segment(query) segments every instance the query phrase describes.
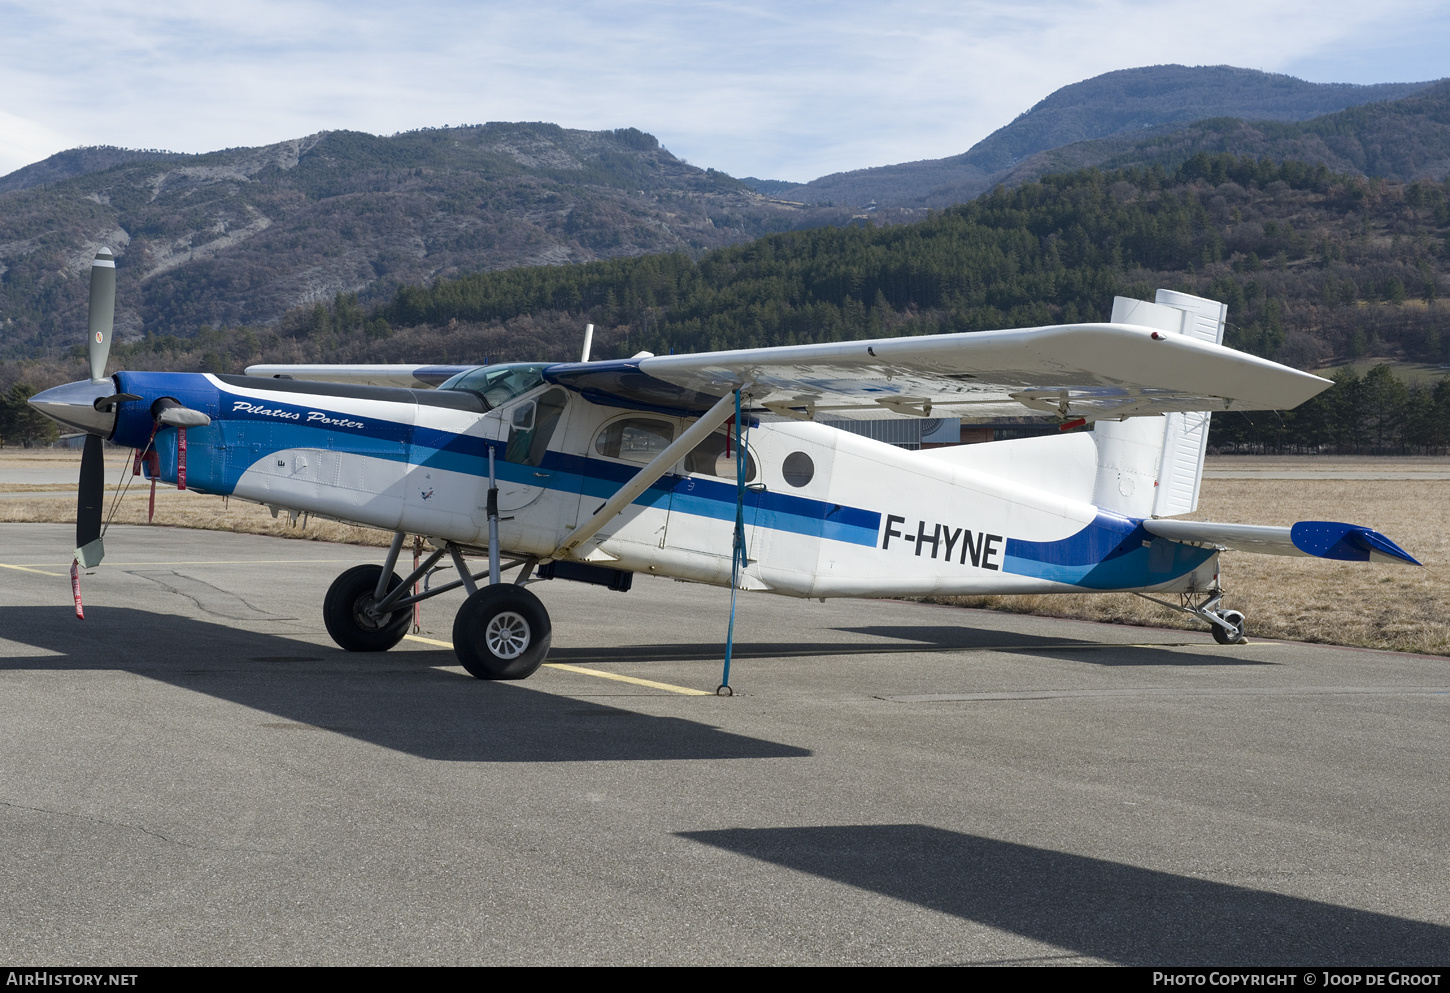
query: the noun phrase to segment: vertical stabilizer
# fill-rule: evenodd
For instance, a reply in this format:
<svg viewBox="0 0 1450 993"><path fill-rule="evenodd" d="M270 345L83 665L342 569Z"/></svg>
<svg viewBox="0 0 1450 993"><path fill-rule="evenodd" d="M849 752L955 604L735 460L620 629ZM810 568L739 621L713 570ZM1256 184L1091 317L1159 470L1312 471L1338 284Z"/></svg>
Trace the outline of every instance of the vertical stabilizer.
<svg viewBox="0 0 1450 993"><path fill-rule="evenodd" d="M1098 421L1093 432L1098 464L1093 501L1099 507L1133 517L1168 516L1192 512L1197 506L1209 420L1209 413L1171 413L1161 417L1138 417L1119 422ZM1111 320L1221 343L1226 307L1221 303L1173 291L1159 289L1155 303L1116 297Z"/></svg>
<svg viewBox="0 0 1450 993"><path fill-rule="evenodd" d="M1190 513L1197 509L1210 419L1209 412L1167 414L1162 463L1152 516L1161 517ZM1159 289L1155 302L1182 310L1186 314L1182 333L1197 339L1215 344L1222 344L1226 318L1226 304L1174 291Z"/></svg>

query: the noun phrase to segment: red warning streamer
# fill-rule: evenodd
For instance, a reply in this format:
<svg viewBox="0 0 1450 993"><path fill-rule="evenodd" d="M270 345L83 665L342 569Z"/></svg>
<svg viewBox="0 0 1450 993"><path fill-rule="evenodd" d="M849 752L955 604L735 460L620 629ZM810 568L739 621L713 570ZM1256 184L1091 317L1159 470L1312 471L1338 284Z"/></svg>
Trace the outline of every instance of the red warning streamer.
<svg viewBox="0 0 1450 993"><path fill-rule="evenodd" d="M148 510L148 524L154 517L156 487L160 471L159 462L159 454L153 451L148 455L148 469L151 483Z"/></svg>
<svg viewBox="0 0 1450 993"><path fill-rule="evenodd" d="M187 446L187 428L178 426L178 445L177 449L178 457L177 482L177 490L186 490Z"/></svg>
<svg viewBox="0 0 1450 993"><path fill-rule="evenodd" d="M79 578L79 560L74 558L70 573L76 615L78 619L84 620L84 616L81 592Z"/></svg>

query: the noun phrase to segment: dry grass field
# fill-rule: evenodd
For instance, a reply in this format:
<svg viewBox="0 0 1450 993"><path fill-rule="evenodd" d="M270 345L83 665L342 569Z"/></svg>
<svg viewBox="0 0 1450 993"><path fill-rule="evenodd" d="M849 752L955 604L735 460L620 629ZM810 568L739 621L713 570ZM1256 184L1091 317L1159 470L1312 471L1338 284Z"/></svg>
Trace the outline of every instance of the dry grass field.
<svg viewBox="0 0 1450 993"><path fill-rule="evenodd" d="M293 522L284 514L275 519L266 507L177 489L165 484L157 484L154 525L240 532L312 540L387 546L391 534L382 531L314 520ZM0 522L73 522L75 518L75 492L80 462L80 451L41 449L0 449ZM106 516L116 524L146 524L151 484L143 478L130 476L130 451L106 449ZM43 473L65 472L70 482L54 484L24 481ZM112 514L112 500L117 492L117 482L131 482ZM52 495L64 491L73 495Z"/></svg>
<svg viewBox="0 0 1450 993"><path fill-rule="evenodd" d="M1306 519L1339 520L1369 525L1385 533L1425 564L1422 569L1227 552L1221 558L1226 605L1247 615L1249 635L1450 656L1450 479L1414 479L1428 468L1450 471L1450 459L1242 459L1209 461L1209 472L1230 464L1260 472L1330 469L1369 473L1389 472L1412 477L1399 479L1206 479L1197 519L1283 525ZM264 507L158 486L155 525L245 532L292 538L386 546L388 533L321 521L293 524L286 515L274 520ZM0 522L73 522L74 496L42 495L75 488L79 452L0 449ZM1094 594L940 598L939 603L1151 626L1204 630L1203 624L1129 594ZM112 519L117 523L145 523L149 485L138 477L121 500ZM108 452L108 489L121 475L126 453ZM66 474L71 483L29 482L39 473Z"/></svg>

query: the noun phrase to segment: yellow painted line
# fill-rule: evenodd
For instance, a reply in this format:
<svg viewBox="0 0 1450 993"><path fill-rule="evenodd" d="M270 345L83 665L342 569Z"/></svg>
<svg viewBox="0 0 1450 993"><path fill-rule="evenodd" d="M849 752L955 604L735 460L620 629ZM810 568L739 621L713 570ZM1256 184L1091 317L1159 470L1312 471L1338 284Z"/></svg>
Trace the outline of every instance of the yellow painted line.
<svg viewBox="0 0 1450 993"><path fill-rule="evenodd" d="M0 563L0 568L6 568L49 576L58 577L63 577L67 574L50 572L25 566Z"/></svg>
<svg viewBox="0 0 1450 993"><path fill-rule="evenodd" d="M358 558L332 558L328 559L257 560L194 560L172 561L129 561L107 562L114 566L185 565L230 565L295 564L321 563L326 564L356 562Z"/></svg>
<svg viewBox="0 0 1450 993"><path fill-rule="evenodd" d="M544 667L551 668L673 692L683 695L700 696L710 696L710 692L651 680L561 663L544 663ZM410 640L442 648L453 649L453 643L408 634L404 636L405 640Z"/></svg>
<svg viewBox="0 0 1450 993"><path fill-rule="evenodd" d="M339 558L335 559L257 560L196 560L174 561L113 561L107 558L103 564L110 567L156 566L205 565L243 565L300 564L319 563L328 564L356 562L357 558ZM0 567L27 569L26 565L7 565L0 562ZM51 573L43 573L47 575L58 575Z"/></svg>
<svg viewBox="0 0 1450 993"><path fill-rule="evenodd" d="M709 692L650 680L560 663L543 663L547 667L619 681L672 692L684 695L701 696L714 695Z"/></svg>

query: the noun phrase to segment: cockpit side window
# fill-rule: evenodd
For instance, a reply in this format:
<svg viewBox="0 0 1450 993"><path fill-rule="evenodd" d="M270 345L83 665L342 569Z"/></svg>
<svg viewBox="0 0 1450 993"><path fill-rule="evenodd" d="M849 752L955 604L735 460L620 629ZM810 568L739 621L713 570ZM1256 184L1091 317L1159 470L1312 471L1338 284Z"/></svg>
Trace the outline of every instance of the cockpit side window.
<svg viewBox="0 0 1450 993"><path fill-rule="evenodd" d="M533 466L541 465L550 440L569 401L565 389L554 388L533 399L520 404L510 416L510 431L505 456L505 461Z"/></svg>
<svg viewBox="0 0 1450 993"><path fill-rule="evenodd" d="M542 372L549 363L509 363L470 370L454 376L439 386L439 390L463 390L476 394L484 400L487 409L494 409L544 383Z"/></svg>

